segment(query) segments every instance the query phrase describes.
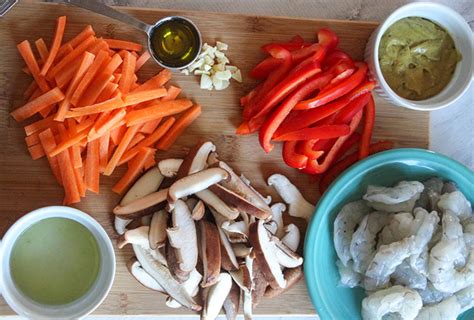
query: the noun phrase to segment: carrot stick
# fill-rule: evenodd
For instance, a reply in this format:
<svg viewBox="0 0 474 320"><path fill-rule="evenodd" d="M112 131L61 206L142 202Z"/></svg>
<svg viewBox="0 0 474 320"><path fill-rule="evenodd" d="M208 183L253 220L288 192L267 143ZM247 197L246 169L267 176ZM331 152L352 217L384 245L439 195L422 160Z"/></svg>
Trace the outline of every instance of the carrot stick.
<svg viewBox="0 0 474 320"><path fill-rule="evenodd" d="M53 77L66 66L72 62L84 52L85 52L90 45L94 43L95 39L95 37L91 35L87 38L71 52L68 54L48 71L47 76L51 78L55 78Z"/></svg>
<svg viewBox="0 0 474 320"><path fill-rule="evenodd" d="M45 151L52 172L59 185L62 185L61 171L60 170L57 157L51 157L47 154L50 152L56 147L56 142L52 130L49 128L38 134L39 139L42 146Z"/></svg>
<svg viewBox="0 0 474 320"><path fill-rule="evenodd" d="M71 137L68 137L62 138L61 144L60 142L53 151L49 153L49 157L53 157L66 150L74 145L79 143L79 142L87 137L88 133L87 131L82 131Z"/></svg>
<svg viewBox="0 0 474 320"><path fill-rule="evenodd" d="M114 112L113 112L108 120L103 123L96 126L94 126L94 128L90 130L88 138L88 141L91 141L100 137L109 131L119 123L125 118L126 112L123 108Z"/></svg>
<svg viewBox="0 0 474 320"><path fill-rule="evenodd" d="M18 122L22 121L32 116L41 110L51 105L59 102L63 100L65 96L58 87L57 87L45 93L37 98L18 108L11 112L10 115Z"/></svg>
<svg viewBox="0 0 474 320"><path fill-rule="evenodd" d="M181 88L173 86L170 86L167 91L167 92L166 96L162 97L161 100L162 102L167 101L174 100L177 98L181 91Z"/></svg>
<svg viewBox="0 0 474 320"><path fill-rule="evenodd" d="M39 136L38 134L35 134L25 137L25 141L28 147L30 147L32 146L40 143Z"/></svg>
<svg viewBox="0 0 474 320"><path fill-rule="evenodd" d="M153 133L160 123L162 119L160 118L153 120L147 122L140 128L139 132L147 134L149 134Z"/></svg>
<svg viewBox="0 0 474 320"><path fill-rule="evenodd" d="M118 84L122 76L122 74L120 73L115 73L114 76L113 84L114 83Z"/></svg>
<svg viewBox="0 0 474 320"><path fill-rule="evenodd" d="M82 160L81 156L80 145L78 144L71 146L72 149L73 159L73 165L75 169L82 167Z"/></svg>
<svg viewBox="0 0 474 320"><path fill-rule="evenodd" d="M63 47L67 45L69 45L75 48L76 47L89 37L91 36L95 36L95 32L92 27L91 25L87 25L81 32L72 39L70 41L66 42L67 43L61 47Z"/></svg>
<svg viewBox="0 0 474 320"><path fill-rule="evenodd" d="M40 74L40 70L36 60L33 54L29 41L26 40L17 45L17 47L19 52L26 64L33 77L43 92L49 91L50 87L47 82L45 78Z"/></svg>
<svg viewBox="0 0 474 320"><path fill-rule="evenodd" d="M145 163L144 164L143 169L146 170L147 170L156 165L156 161L154 157L148 157Z"/></svg>
<svg viewBox="0 0 474 320"><path fill-rule="evenodd" d="M49 128L53 126L54 121L53 116L51 116L44 119L31 123L31 124L24 127L25 132L27 136L29 136L33 134L44 130Z"/></svg>
<svg viewBox="0 0 474 320"><path fill-rule="evenodd" d="M62 89L66 87L70 82L74 76L77 72L77 71L80 66L81 60L80 58L77 58L73 61L54 77L54 79L58 87Z"/></svg>
<svg viewBox="0 0 474 320"><path fill-rule="evenodd" d="M137 146L129 150L124 154L120 160L119 165L123 164L129 161L139 152L141 148L150 146L154 144L164 136L168 132L175 122L175 118L170 117L152 134L139 143Z"/></svg>
<svg viewBox="0 0 474 320"><path fill-rule="evenodd" d="M100 147L99 148L99 170L102 174L103 173L107 165L108 161L108 155L110 138L110 134L108 131L106 134L100 137L99 142Z"/></svg>
<svg viewBox="0 0 474 320"><path fill-rule="evenodd" d="M77 106L80 98L87 88L98 72L100 67L108 56L108 54L104 51L100 51L95 58L94 61L83 77L81 81L72 95L71 99L71 103L75 106Z"/></svg>
<svg viewBox="0 0 474 320"><path fill-rule="evenodd" d="M149 51L144 51L138 58L136 62L135 68L135 72L139 71L142 67L151 57Z"/></svg>
<svg viewBox="0 0 474 320"><path fill-rule="evenodd" d="M143 170L145 165L150 161L149 158L154 158L155 156L156 149L148 148L142 148L139 153L135 159L129 163L129 166L127 171L111 190L119 194L123 193L138 177Z"/></svg>
<svg viewBox="0 0 474 320"><path fill-rule="evenodd" d="M32 159L35 160L39 159L45 156L45 153L42 146L40 144L36 144L36 145L28 147L28 150Z"/></svg>
<svg viewBox="0 0 474 320"><path fill-rule="evenodd" d="M186 99L179 99L170 101L162 102L158 102L148 107L138 110L131 111L126 117L127 126L131 126L144 123L155 119L162 118L179 113L189 108L193 105L191 101Z"/></svg>
<svg viewBox="0 0 474 320"><path fill-rule="evenodd" d="M39 88L35 80L32 80L32 81L26 90L25 89L24 96L25 98L29 99L38 88L39 90Z"/></svg>
<svg viewBox="0 0 474 320"><path fill-rule="evenodd" d="M99 102L103 102L113 97L113 95L117 92L118 84L111 82L109 82L105 87L99 96L98 96L97 100L98 104Z"/></svg>
<svg viewBox="0 0 474 320"><path fill-rule="evenodd" d="M171 71L167 69L164 69L161 71L156 75L135 89L134 88L134 92L138 91L142 91L151 89L155 89L161 87L167 82L171 79Z"/></svg>
<svg viewBox="0 0 474 320"><path fill-rule="evenodd" d="M48 48L47 47L43 39L44 38L40 38L35 41L35 45L38 52L41 58L41 60L44 64L44 61L46 61L49 54ZM39 62L38 63L39 65Z"/></svg>
<svg viewBox="0 0 474 320"><path fill-rule="evenodd" d="M130 150L132 148L145 139L145 135L141 133L137 133L130 142L128 146L127 147L126 151Z"/></svg>
<svg viewBox="0 0 474 320"><path fill-rule="evenodd" d="M156 145L156 148L160 150L168 150L175 141L188 126L199 116L201 112L201 108L199 105L195 105L190 109L183 113L173 126L168 132L168 134L161 139Z"/></svg>
<svg viewBox="0 0 474 320"><path fill-rule="evenodd" d="M51 113L55 113L52 111L54 111L57 105L58 104L53 104L39 111L39 114L44 118L48 117Z"/></svg>
<svg viewBox="0 0 474 320"><path fill-rule="evenodd" d="M116 55L113 55L110 61L105 67L103 71L104 72L109 74L112 75L118 68L123 62L123 60L118 54L114 54Z"/></svg>
<svg viewBox="0 0 474 320"><path fill-rule="evenodd" d="M80 196L74 172L74 169L70 157L69 152L66 147L62 152L59 153L57 158L62 178L63 184L65 191L65 195L64 204L70 204L80 202ZM60 132L61 139L67 138L67 132L62 123L58 123L58 128Z"/></svg>
<svg viewBox="0 0 474 320"><path fill-rule="evenodd" d="M95 119L93 118L87 118L87 120L83 121L82 122L78 124L76 128L77 132L81 132L85 130L87 130L92 126L94 125Z"/></svg>
<svg viewBox="0 0 474 320"><path fill-rule="evenodd" d="M114 110L125 106L123 101L119 95L114 97L103 102L88 106L79 108L74 108L66 113L66 118L73 118L81 116L100 113Z"/></svg>
<svg viewBox="0 0 474 320"><path fill-rule="evenodd" d="M43 94L42 90L38 87L33 93L28 100L28 102L29 102L35 99L41 95Z"/></svg>
<svg viewBox="0 0 474 320"><path fill-rule="evenodd" d="M118 123L110 130L111 136L111 140L114 144L114 145L118 146L124 135L127 130L127 128L124 124L124 120L123 120Z"/></svg>
<svg viewBox="0 0 474 320"><path fill-rule="evenodd" d="M82 163L81 163L81 167L75 168L73 168L75 177L76 183L80 197L85 197L86 192L86 188L85 183L83 177ZM81 161L82 162L82 158Z"/></svg>
<svg viewBox="0 0 474 320"><path fill-rule="evenodd" d="M65 44L59 49L55 59L55 62L57 62L64 58L67 54L71 53L74 49L70 44Z"/></svg>
<svg viewBox="0 0 474 320"><path fill-rule="evenodd" d="M93 105L97 100L102 91L104 90L108 83L109 83L113 80L113 76L106 73L101 73L91 84L87 90L84 94L76 107L83 107Z"/></svg>
<svg viewBox="0 0 474 320"><path fill-rule="evenodd" d="M140 44L128 41L119 40L113 39L104 39L107 43L111 49L122 50L137 51L141 51L142 49L142 45Z"/></svg>
<svg viewBox="0 0 474 320"><path fill-rule="evenodd" d="M144 102L163 97L167 94L167 90L164 88L159 88L157 89L152 89L143 91L135 92L128 93L128 94L124 96L124 102L125 106L133 105Z"/></svg>
<svg viewBox="0 0 474 320"><path fill-rule="evenodd" d="M79 66L67 90L65 99L60 103L58 111L55 117L55 121L64 121L65 116L69 109L71 104L71 100L72 96L83 77L92 64L94 60L95 56L88 52L84 52Z"/></svg>
<svg viewBox="0 0 474 320"><path fill-rule="evenodd" d="M46 60L45 61L40 73L43 76L45 76L49 70L52 65L60 47L64 34L66 23L66 16L60 16L57 20L56 28L55 33L53 40L52 45L50 49L49 54Z"/></svg>
<svg viewBox="0 0 474 320"><path fill-rule="evenodd" d="M135 71L136 59L130 52L126 52L125 57L123 60L122 69L122 76L119 82L119 89L122 93L127 94L130 90L131 86L133 82L133 76L135 75Z"/></svg>
<svg viewBox="0 0 474 320"><path fill-rule="evenodd" d="M89 48L88 49L89 52L95 55L97 55L100 51L104 51L108 52L109 47L108 46L106 42L102 39L97 39L95 43Z"/></svg>
<svg viewBox="0 0 474 320"><path fill-rule="evenodd" d="M99 178L100 174L99 169L99 140L94 140L89 143L87 149L87 154L85 168L85 182L87 189L95 193L99 194Z"/></svg>
<svg viewBox="0 0 474 320"><path fill-rule="evenodd" d="M135 126L129 127L120 142L118 146L113 155L109 161L104 171L104 175L110 176L112 174L124 153L125 153L126 149L136 133L137 133L140 127L141 126L137 125Z"/></svg>

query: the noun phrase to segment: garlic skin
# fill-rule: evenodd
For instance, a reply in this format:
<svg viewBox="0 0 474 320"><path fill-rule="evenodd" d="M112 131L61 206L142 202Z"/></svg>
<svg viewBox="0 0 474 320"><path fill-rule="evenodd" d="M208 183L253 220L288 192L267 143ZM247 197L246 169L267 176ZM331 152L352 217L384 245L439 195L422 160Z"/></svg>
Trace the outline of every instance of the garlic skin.
<svg viewBox="0 0 474 320"><path fill-rule="evenodd" d="M207 90L223 90L229 87L231 78L240 83L242 82L242 75L240 70L236 66L228 65L230 62L226 56L224 51L228 51L228 45L224 43L217 41L214 47L206 43L202 46L202 51L197 60L187 68L180 72L186 75L193 74L201 77L200 82L200 88Z"/></svg>

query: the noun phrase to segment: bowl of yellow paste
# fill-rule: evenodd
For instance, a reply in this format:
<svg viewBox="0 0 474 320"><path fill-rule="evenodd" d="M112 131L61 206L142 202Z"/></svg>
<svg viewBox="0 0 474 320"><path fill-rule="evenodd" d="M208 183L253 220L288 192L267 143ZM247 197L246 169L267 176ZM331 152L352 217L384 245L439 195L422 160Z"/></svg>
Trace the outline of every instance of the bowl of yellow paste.
<svg viewBox="0 0 474 320"><path fill-rule="evenodd" d="M417 2L403 6L392 13L372 34L367 45L365 55L370 71L370 75L377 83L375 91L384 98L395 105L417 110L428 111L444 108L456 102L468 89L473 78L474 62L474 45L473 34L467 22L455 11L445 6L434 3Z"/></svg>

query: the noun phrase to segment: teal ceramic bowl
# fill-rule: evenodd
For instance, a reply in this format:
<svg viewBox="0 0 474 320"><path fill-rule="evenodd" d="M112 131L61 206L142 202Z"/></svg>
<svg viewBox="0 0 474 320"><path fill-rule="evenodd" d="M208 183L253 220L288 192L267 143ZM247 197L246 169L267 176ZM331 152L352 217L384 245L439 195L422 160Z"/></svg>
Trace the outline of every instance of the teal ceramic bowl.
<svg viewBox="0 0 474 320"><path fill-rule="evenodd" d="M396 149L374 155L356 164L343 173L328 189L319 202L314 217L309 226L305 242L304 254L305 258L304 269L308 290L313 303L321 319L349 319L354 320L361 319L361 302L365 295L363 290L359 288L355 289L345 288L339 285L339 276L336 264L336 254L333 243L333 223L338 212L344 204L361 198L369 184L390 186L401 180L425 180L436 175L447 180L454 181L470 202L474 204L474 172L457 162L447 157L430 151L418 149ZM474 319L474 307L458 318L463 320Z"/></svg>

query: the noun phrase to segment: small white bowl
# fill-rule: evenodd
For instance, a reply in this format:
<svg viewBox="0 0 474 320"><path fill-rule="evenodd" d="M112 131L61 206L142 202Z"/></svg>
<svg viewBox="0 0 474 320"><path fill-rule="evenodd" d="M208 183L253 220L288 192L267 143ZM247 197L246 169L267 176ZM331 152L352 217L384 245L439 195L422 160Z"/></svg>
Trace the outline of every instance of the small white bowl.
<svg viewBox="0 0 474 320"><path fill-rule="evenodd" d="M444 108L452 104L456 101L466 92L473 78L474 63L473 59L474 55L474 47L473 34L469 26L462 16L450 8L440 4L423 2L416 2L401 7L395 11L372 33L365 50L365 59L368 64L370 77L377 82L375 90L379 95L391 103L395 105L417 110L426 111L430 111ZM416 101L403 98L393 91L383 77L379 63L379 59L378 55L380 40L387 29L395 22L406 17L420 17L428 19L438 24L447 30L453 39L457 50L462 54L462 59L457 65L455 71L451 80L445 88L438 94L428 99Z"/></svg>

